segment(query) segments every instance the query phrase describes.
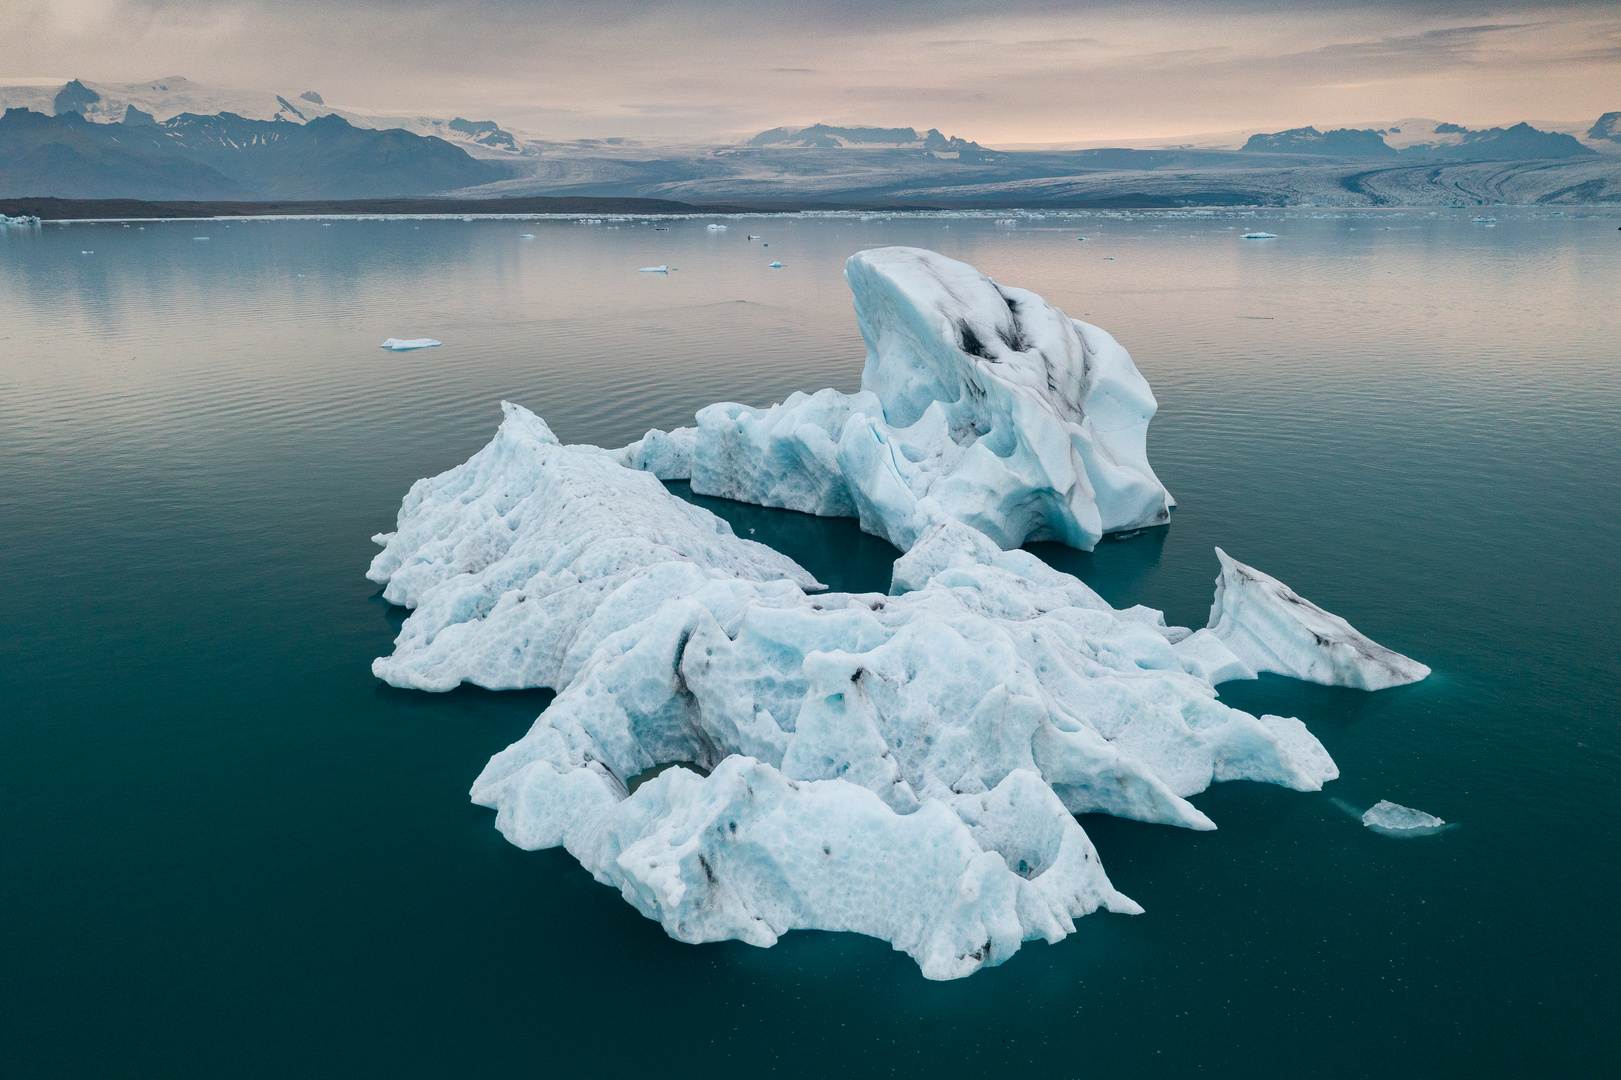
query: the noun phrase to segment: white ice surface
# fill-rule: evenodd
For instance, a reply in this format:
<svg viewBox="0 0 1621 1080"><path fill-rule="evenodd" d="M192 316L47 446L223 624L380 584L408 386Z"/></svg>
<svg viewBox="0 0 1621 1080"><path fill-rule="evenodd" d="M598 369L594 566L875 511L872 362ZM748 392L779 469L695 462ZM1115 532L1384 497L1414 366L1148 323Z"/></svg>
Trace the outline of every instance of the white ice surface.
<svg viewBox="0 0 1621 1080"><path fill-rule="evenodd" d="M1362 815L1364 825L1383 831L1401 831L1438 829L1446 824L1443 820L1427 813L1386 800L1381 800Z"/></svg>
<svg viewBox="0 0 1621 1080"><path fill-rule="evenodd" d="M465 464L414 485L368 574L411 612L377 676L419 689L553 687L559 693L526 736L490 760L472 789L511 842L528 849L561 845L679 940L739 939L766 946L791 928L851 930L884 938L915 958L928 978L954 978L1008 958L1025 939L1059 940L1087 912L1140 910L1111 886L1074 814L1093 811L1202 830L1215 825L1186 799L1217 780L1250 779L1314 791L1339 771L1299 719L1237 711L1216 700L1214 684L1265 670L1371 688L1423 677L1429 669L1382 648L1272 579L1224 556L1210 626L1192 633L1145 606L1115 610L1084 584L1016 547L1024 539L1051 537L1087 547L1104 531L1162 522L1171 502L1146 462L1144 439L1154 400L1127 355L1109 336L961 264L915 249L881 249L854 256L846 268L869 353L860 393L797 394L765 411L725 402L699 411L696 427L657 431L620 450L560 445L540 417L510 403L494 440ZM698 492L820 514L854 516L901 548L889 594L828 594L799 566L669 493L658 480L686 478Z"/></svg>
<svg viewBox="0 0 1621 1080"><path fill-rule="evenodd" d="M442 342L431 338L409 339L402 339L388 338L380 347L394 351L403 351L441 346Z"/></svg>
<svg viewBox="0 0 1621 1080"><path fill-rule="evenodd" d="M1219 548L1215 549L1221 566L1207 630L1242 663L1257 672L1268 671L1318 683L1374 690L1420 681L1429 675L1431 668L1368 639L1343 619L1317 606L1274 578L1235 560Z"/></svg>
<svg viewBox="0 0 1621 1080"><path fill-rule="evenodd" d="M690 478L695 492L827 516L858 516L863 528L906 550L931 526L947 519L967 523L1005 549L1046 538L1089 550L1103 534L1168 522L1172 501L1147 461L1145 433L1158 404L1125 349L1099 328L1069 318L1032 292L999 285L972 267L926 250L896 247L867 250L850 257L845 269L868 354L860 392L849 396L834 390L794 395L767 410L723 402L699 411ZM619 460L634 466L640 443L622 449Z"/></svg>
<svg viewBox="0 0 1621 1080"><path fill-rule="evenodd" d="M639 273L657 273L661 274L668 273L668 266L662 264L657 266L651 266L639 268Z"/></svg>
<svg viewBox="0 0 1621 1080"><path fill-rule="evenodd" d="M596 448L560 446L539 417L510 404L497 437L464 465L414 486L369 573L391 601L413 608L390 655L373 666L391 684L444 691L465 680L489 687L552 686L560 693L524 738L493 758L473 787L474 801L496 808L498 828L520 847L564 846L682 941L738 938L766 945L791 928L849 929L882 937L914 956L930 978L956 977L1007 958L1022 940L1062 938L1078 916L1098 908L1137 910L1111 887L1073 813L1095 811L1206 830L1214 825L1185 799L1217 780L1254 779L1312 791L1338 774L1328 755L1297 719L1253 716L1224 706L1170 645L1179 634L1148 608L1114 611L1083 583L950 518L934 524L895 568L904 595L808 594L810 575ZM627 781L665 762L692 762L712 775L670 769L627 796Z"/></svg>

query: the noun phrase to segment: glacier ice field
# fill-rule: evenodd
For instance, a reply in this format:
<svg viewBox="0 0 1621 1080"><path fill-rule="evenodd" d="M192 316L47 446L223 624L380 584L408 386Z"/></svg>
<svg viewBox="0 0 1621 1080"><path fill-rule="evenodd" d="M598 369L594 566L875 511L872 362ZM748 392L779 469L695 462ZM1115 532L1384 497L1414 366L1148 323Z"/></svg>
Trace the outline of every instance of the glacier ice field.
<svg viewBox="0 0 1621 1080"><path fill-rule="evenodd" d="M1128 354L1107 332L932 250L890 246L851 255L845 269L867 355L859 393L797 393L766 410L725 402L699 410L694 427L652 431L620 450L561 444L540 416L509 402L495 439L461 466L414 484L367 575L411 615L373 673L394 686L423 690L552 688L559 694L525 737L492 758L471 789L509 841L528 850L561 846L679 941L739 940L767 947L791 929L849 930L890 941L933 979L956 979L1009 959L1026 940L1060 941L1091 911L1142 912L1111 884L1075 814L1098 813L1207 831L1217 825L1186 800L1216 781L1247 779L1313 792L1340 772L1300 718L1250 714L1217 701L1216 684L1268 672L1371 691L1423 680L1431 669L1377 644L1278 581L1216 549L1221 569L1208 627L1191 631L1142 606L1116 610L1085 584L1020 549L1028 541L1056 541L1090 551L1102 537L1167 524L1174 502L1149 465L1145 439L1157 402ZM829 517L851 517L901 550L888 594L831 593L800 566L663 487L687 480L695 493Z"/></svg>

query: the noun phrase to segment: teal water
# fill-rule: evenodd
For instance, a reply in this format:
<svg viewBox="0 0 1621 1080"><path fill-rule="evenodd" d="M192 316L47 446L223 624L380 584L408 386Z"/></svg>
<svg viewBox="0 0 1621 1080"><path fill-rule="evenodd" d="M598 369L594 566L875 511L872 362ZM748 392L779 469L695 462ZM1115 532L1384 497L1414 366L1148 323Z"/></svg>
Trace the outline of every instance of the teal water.
<svg viewBox="0 0 1621 1080"><path fill-rule="evenodd" d="M1601 1076L1617 1069L1621 630L1621 216L1500 210L1490 226L1460 213L1031 219L746 219L712 234L699 223L383 221L95 224L0 232L0 1070L7 1077L658 1075L1040 1075ZM1114 332L1159 395L1150 455L1180 504L1170 527L1085 553L1035 546L1117 603L1148 602L1185 626L1204 623L1220 545L1436 671L1424 684L1370 695L1271 678L1221 689L1235 706L1302 716L1343 771L1320 795L1231 782L1193 799L1221 828L1207 834L1085 816L1114 884L1148 909L1142 917L1090 916L1060 945L1029 944L1004 966L939 985L884 943L848 935L796 932L771 949L676 944L560 851L525 853L505 843L466 791L487 758L526 731L549 692L399 692L370 677L402 618L362 575L410 482L464 460L490 437L504 396L542 413L564 439L618 445L721 399L766 405L797 389L857 387L863 354L839 269L853 250L895 242L940 249ZM701 499L841 588L881 588L892 551L845 523ZM1425 840L1375 836L1351 815L1386 797L1459 824ZM426 334L445 347L391 355L376 343Z"/></svg>

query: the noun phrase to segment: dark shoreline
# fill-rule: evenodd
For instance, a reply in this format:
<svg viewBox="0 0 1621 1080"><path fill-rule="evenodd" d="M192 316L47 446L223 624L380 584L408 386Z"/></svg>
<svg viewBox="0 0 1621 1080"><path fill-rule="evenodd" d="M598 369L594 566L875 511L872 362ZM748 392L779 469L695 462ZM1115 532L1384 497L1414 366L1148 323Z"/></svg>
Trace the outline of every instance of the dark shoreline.
<svg viewBox="0 0 1621 1080"><path fill-rule="evenodd" d="M1018 201L980 200L917 202L836 202L771 200L752 203L698 204L659 199L581 196L486 199L400 198L345 200L214 201L110 199L68 199L49 197L0 198L0 215L34 216L47 221L177 219L276 216L401 215L535 215L550 214L695 215L816 211L851 211L884 212L945 210L1080 209L1163 209L1196 206L1261 206L1255 198L1239 192L1211 192L1208 201L1137 195L1092 200Z"/></svg>

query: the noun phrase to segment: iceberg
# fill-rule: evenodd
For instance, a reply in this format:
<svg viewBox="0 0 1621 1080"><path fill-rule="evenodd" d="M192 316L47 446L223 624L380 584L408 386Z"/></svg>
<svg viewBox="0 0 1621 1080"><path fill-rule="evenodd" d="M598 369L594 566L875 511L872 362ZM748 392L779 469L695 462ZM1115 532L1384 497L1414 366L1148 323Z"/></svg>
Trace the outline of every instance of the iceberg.
<svg viewBox="0 0 1621 1080"><path fill-rule="evenodd" d="M401 339L389 338L382 343L381 347L393 351L404 351L442 346L442 342L431 338L409 339Z"/></svg>
<svg viewBox="0 0 1621 1080"><path fill-rule="evenodd" d="M919 248L881 248L852 255L845 268L868 353L859 393L848 395L832 389L794 396L765 410L728 401L698 412L691 476L694 492L821 515L859 517L862 528L906 551L931 526L950 519L967 524L1009 550L1031 540L1055 540L1089 551L1103 535L1166 523L1173 501L1148 464L1145 435L1158 403L1125 349L1099 327L1070 319L1033 292L999 285L968 265ZM627 465L639 459L640 442L618 452Z"/></svg>
<svg viewBox="0 0 1621 1080"><path fill-rule="evenodd" d="M1246 778L1317 791L1338 769L1300 720L1231 710L1173 652L1162 615L1145 607L1116 612L1083 583L953 520L939 523L896 565L896 595L826 593L803 568L670 494L649 472L626 467L597 447L560 445L540 417L509 403L496 439L463 465L414 485L369 572L389 600L412 609L390 655L374 662L374 674L394 685L445 691L464 681L491 688L551 686L560 693L526 736L491 760L473 786L473 800L497 810L497 828L521 848L563 846L681 941L739 939L765 945L792 928L848 929L883 937L916 958L927 977L952 978L1007 959L1025 939L1062 939L1084 913L1140 910L1112 887L1073 814L1096 811L1203 830L1215 826L1186 799L1216 781ZM668 769L630 791L630 782L660 765L685 762L695 770Z"/></svg>
<svg viewBox="0 0 1621 1080"><path fill-rule="evenodd" d="M1221 568L1208 625L1179 647L1187 650L1196 638L1201 649L1212 650L1221 645L1243 666L1322 684L1376 690L1421 681L1431 673L1431 668L1368 639L1343 619L1317 606L1274 578L1231 558L1218 547L1216 552Z"/></svg>
<svg viewBox="0 0 1621 1080"><path fill-rule="evenodd" d="M643 273L654 273L663 274L668 273L668 265L661 264L657 266L651 266L639 268L638 272Z"/></svg>
<svg viewBox="0 0 1621 1080"><path fill-rule="evenodd" d="M1088 913L1142 911L1112 885L1075 814L1094 812L1206 831L1216 825L1188 799L1217 782L1245 779L1313 792L1339 775L1331 756L1299 719L1234 710L1217 699L1215 684L1269 669L1280 651L1299 669L1318 674L1297 622L1338 635L1315 646L1334 673L1362 671L1378 646L1255 571L1219 585L1211 626L1194 633L1141 606L1116 610L1082 582L1018 548L1025 538L1052 538L1087 547L1106 531L1163 523L1172 501L1147 464L1144 442L1155 401L1124 349L1105 333L951 259L913 249L880 249L855 255L846 266L868 355L860 392L797 394L766 410L725 402L700 410L695 427L656 431L619 450L561 444L540 416L509 402L493 440L463 464L413 485L367 574L410 613L373 674L392 685L441 692L466 682L492 689L550 687L557 695L524 736L489 760L470 790L509 841L527 850L560 846L677 940L771 943L793 929L849 930L890 941L932 979L958 978L1007 960L1028 940L1060 941ZM801 566L667 491L664 479L690 479L694 491L820 514L854 516L901 548L888 593L831 593Z"/></svg>
<svg viewBox="0 0 1621 1080"><path fill-rule="evenodd" d="M769 264L769 268L782 268L783 264L777 261L775 261Z"/></svg>
<svg viewBox="0 0 1621 1080"><path fill-rule="evenodd" d="M1381 800L1362 815L1361 819L1364 825L1382 832L1413 835L1441 829L1447 823L1438 817L1386 800Z"/></svg>

